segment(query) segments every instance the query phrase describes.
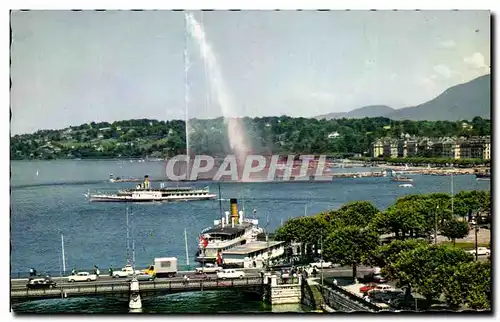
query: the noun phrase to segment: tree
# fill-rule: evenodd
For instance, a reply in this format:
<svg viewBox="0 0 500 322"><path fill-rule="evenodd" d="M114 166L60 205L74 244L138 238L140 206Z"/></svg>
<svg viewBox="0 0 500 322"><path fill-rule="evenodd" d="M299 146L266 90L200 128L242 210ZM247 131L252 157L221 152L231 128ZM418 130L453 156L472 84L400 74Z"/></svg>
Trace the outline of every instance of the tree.
<svg viewBox="0 0 500 322"><path fill-rule="evenodd" d="M442 227L441 232L442 235L452 240L455 247L455 243L456 239L458 239L463 238L467 236L469 232L469 227L467 223L468 222L461 221L455 219L451 220L447 220Z"/></svg>
<svg viewBox="0 0 500 322"><path fill-rule="evenodd" d="M347 226L334 231L329 235L324 242L324 249L323 258L342 265L348 265L352 267L354 281L357 282L357 266L368 260L370 253L374 251L379 244L379 238L375 231L361 228L354 226Z"/></svg>
<svg viewBox="0 0 500 322"><path fill-rule="evenodd" d="M459 263L458 265L445 268L440 271L440 279L444 280L443 287L443 292L446 299L447 303L456 308L463 306L473 309L489 309L491 301L491 263L488 262L474 261L473 262Z"/></svg>
<svg viewBox="0 0 500 322"><path fill-rule="evenodd" d="M322 215L317 215L315 216L307 216L290 219L286 221L284 225L278 228L275 233L275 239L278 240L288 242L297 242L301 243L302 255L306 255L304 251L307 247L310 251L314 245L315 247L316 253L319 248L321 236L325 236L330 230L328 224ZM307 253L311 255L311 251Z"/></svg>
<svg viewBox="0 0 500 322"><path fill-rule="evenodd" d="M397 275L396 272L391 271L389 264L397 262L398 258L401 253L415 249L419 247L425 247L429 245L426 241L419 239L408 239L406 240L394 240L390 243L386 245L381 245L371 254L370 259L370 264L373 266L377 266L382 268L389 279L397 279Z"/></svg>
<svg viewBox="0 0 500 322"><path fill-rule="evenodd" d="M491 196L489 192L477 190L471 191L461 191L454 196L454 213L465 218L466 216L470 220L473 214L479 211L489 212L490 210Z"/></svg>
<svg viewBox="0 0 500 322"><path fill-rule="evenodd" d="M379 211L371 202L367 201L355 201L343 205L333 216L333 220L337 220L341 225L346 226L353 226L364 227L368 225L374 217Z"/></svg>
<svg viewBox="0 0 500 322"><path fill-rule="evenodd" d="M387 211L377 214L369 225L381 232L393 232L397 238L405 238L408 231L412 236L415 231L422 230L424 227L424 217L420 209L419 201L410 199L406 200L399 200L392 206L387 209Z"/></svg>
<svg viewBox="0 0 500 322"><path fill-rule="evenodd" d="M389 263L387 270L393 273L399 286L410 285L415 288L417 292L423 295L426 299L429 306L433 299L442 293L446 282L441 278L443 270L448 267L472 261L472 256L459 248L450 247L446 245L432 246L423 245L411 250L401 252L394 262Z"/></svg>

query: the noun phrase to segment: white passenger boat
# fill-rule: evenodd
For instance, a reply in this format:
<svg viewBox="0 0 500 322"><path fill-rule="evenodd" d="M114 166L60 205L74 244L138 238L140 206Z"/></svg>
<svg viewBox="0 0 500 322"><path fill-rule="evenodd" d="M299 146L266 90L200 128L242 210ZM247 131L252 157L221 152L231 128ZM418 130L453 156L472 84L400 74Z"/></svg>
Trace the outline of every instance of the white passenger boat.
<svg viewBox="0 0 500 322"><path fill-rule="evenodd" d="M227 210L221 219L214 220L214 225L203 230L201 233L199 246L196 255L196 261L202 263L208 263L221 262L221 258L222 252L257 240L257 236L265 231L258 226L258 219L245 218L244 211L238 211L237 199L230 199L231 209L231 213Z"/></svg>

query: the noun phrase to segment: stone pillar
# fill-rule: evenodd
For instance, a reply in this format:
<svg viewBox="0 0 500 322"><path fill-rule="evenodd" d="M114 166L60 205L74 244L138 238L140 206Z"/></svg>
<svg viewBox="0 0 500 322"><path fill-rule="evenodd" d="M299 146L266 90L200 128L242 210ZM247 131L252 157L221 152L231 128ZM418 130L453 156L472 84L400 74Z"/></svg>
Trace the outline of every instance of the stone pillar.
<svg viewBox="0 0 500 322"><path fill-rule="evenodd" d="M277 286L277 277L276 275L272 275L271 278L271 286Z"/></svg>

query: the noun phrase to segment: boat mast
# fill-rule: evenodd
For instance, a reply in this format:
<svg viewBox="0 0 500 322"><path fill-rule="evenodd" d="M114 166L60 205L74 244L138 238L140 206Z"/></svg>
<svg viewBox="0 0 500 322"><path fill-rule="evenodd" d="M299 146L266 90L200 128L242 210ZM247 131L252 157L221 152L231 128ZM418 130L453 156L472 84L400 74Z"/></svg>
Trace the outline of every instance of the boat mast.
<svg viewBox="0 0 500 322"><path fill-rule="evenodd" d="M132 243L132 267L134 271L135 274L135 240L133 240Z"/></svg>
<svg viewBox="0 0 500 322"><path fill-rule="evenodd" d="M66 270L65 259L64 242L64 237L62 233L61 236L61 240L62 256L62 266L63 272L65 275Z"/></svg>
<svg viewBox="0 0 500 322"><path fill-rule="evenodd" d="M220 185L220 180L218 183L218 188L219 200L219 204L220 216L222 216L223 215L222 210L222 199Z"/></svg>
<svg viewBox="0 0 500 322"><path fill-rule="evenodd" d="M128 206L126 209L126 221L127 245L126 260L127 264L130 264L130 253L129 236L129 217Z"/></svg>
<svg viewBox="0 0 500 322"><path fill-rule="evenodd" d="M186 165L186 179L190 178L189 168L190 158L189 160L190 155L189 146L189 130L188 121L189 117L188 110L189 93L188 76L189 65L188 46L188 25L187 16L185 16L184 22L185 20L184 49L184 66L185 72L184 76L185 88L184 98L185 102L185 130L186 154L188 157L188 161Z"/></svg>
<svg viewBox="0 0 500 322"><path fill-rule="evenodd" d="M185 228L184 230L185 243L186 259L186 265L189 266L189 258L188 251L187 236L187 232Z"/></svg>

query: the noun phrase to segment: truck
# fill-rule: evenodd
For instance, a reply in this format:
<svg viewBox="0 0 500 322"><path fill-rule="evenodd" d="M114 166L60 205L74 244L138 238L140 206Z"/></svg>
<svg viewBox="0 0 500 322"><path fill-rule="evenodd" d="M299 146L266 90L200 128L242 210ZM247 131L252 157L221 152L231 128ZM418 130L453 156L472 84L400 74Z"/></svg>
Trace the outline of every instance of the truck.
<svg viewBox="0 0 500 322"><path fill-rule="evenodd" d="M173 257L166 257L164 258L155 258L153 263L148 269L144 270L145 273L157 278L170 277L175 277L178 271L177 266L177 258Z"/></svg>

